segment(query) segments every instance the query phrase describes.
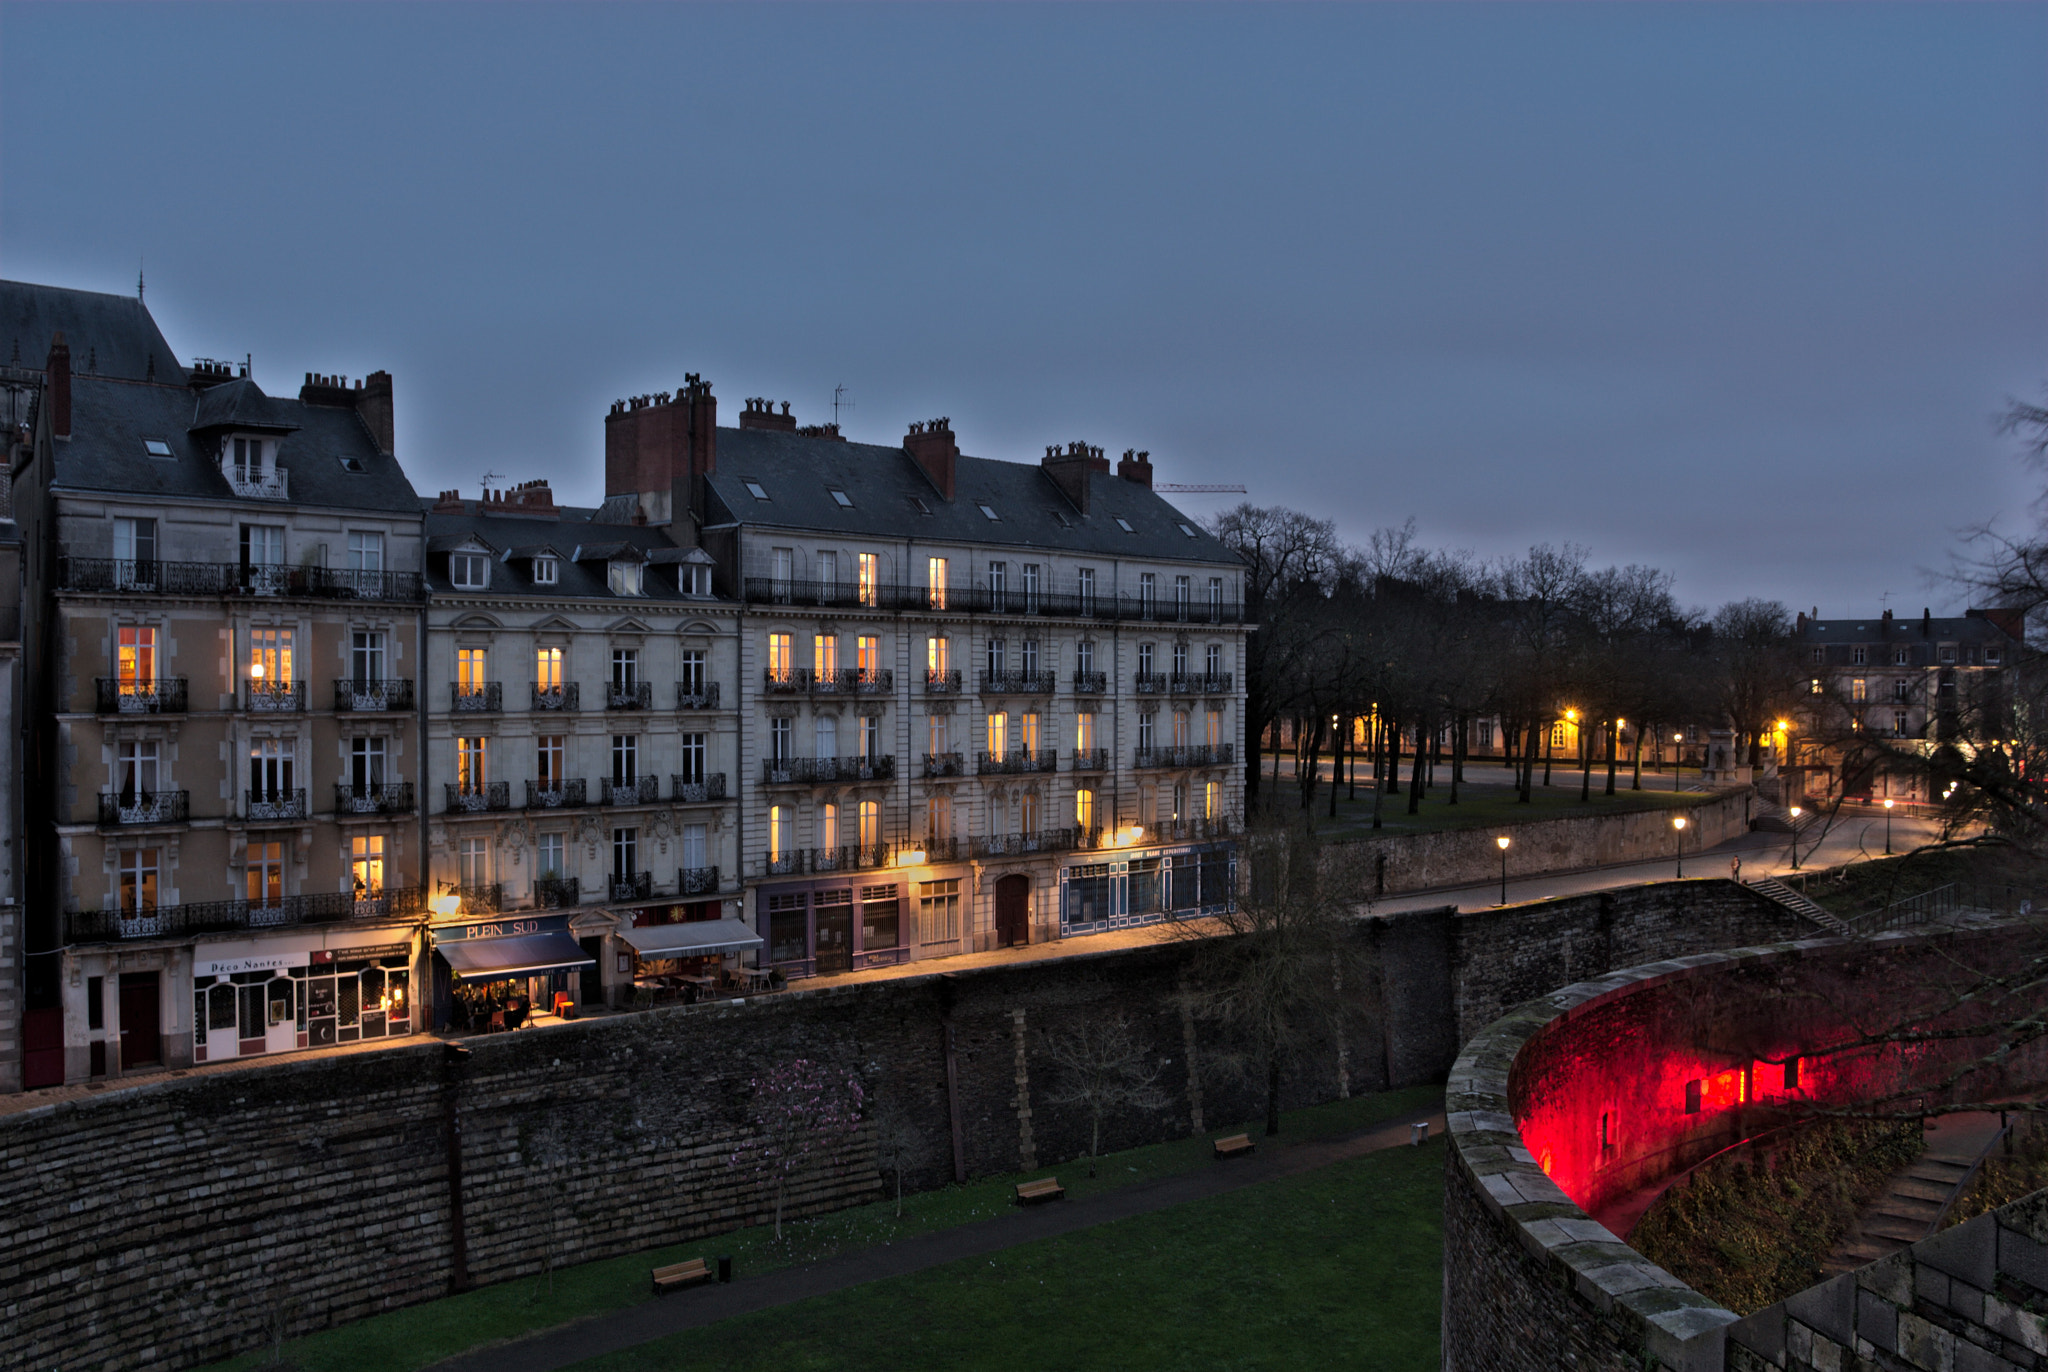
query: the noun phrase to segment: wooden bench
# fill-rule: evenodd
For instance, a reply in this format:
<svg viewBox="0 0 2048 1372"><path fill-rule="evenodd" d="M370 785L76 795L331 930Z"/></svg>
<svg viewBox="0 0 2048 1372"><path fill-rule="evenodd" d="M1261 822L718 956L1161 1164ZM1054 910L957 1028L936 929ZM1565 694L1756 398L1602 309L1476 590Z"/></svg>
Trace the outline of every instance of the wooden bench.
<svg viewBox="0 0 2048 1372"><path fill-rule="evenodd" d="M1252 1153L1256 1146L1247 1134L1241 1133L1236 1135L1215 1140L1213 1144L1213 1155L1217 1161Z"/></svg>
<svg viewBox="0 0 2048 1372"><path fill-rule="evenodd" d="M653 1291L656 1295L711 1281L714 1274L702 1257L671 1265L655 1268L652 1272Z"/></svg>
<svg viewBox="0 0 2048 1372"><path fill-rule="evenodd" d="M1020 1205L1034 1204L1061 1199L1065 1193L1055 1177L1015 1184L1016 1203Z"/></svg>

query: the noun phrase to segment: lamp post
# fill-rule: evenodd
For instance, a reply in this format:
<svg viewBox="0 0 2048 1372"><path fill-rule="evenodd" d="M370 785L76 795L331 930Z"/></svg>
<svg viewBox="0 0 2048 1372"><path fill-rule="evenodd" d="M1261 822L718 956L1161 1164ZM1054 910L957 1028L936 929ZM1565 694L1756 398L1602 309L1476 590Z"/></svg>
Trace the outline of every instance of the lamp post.
<svg viewBox="0 0 2048 1372"><path fill-rule="evenodd" d="M1885 852L1887 856L1892 855L1891 818L1894 801L1888 797L1883 802L1883 807L1885 811Z"/></svg>
<svg viewBox="0 0 2048 1372"><path fill-rule="evenodd" d="M1500 851L1501 863L1501 898L1499 903L1504 906L1507 902L1507 853L1511 843L1511 838L1505 834L1497 837L1496 842Z"/></svg>
<svg viewBox="0 0 2048 1372"><path fill-rule="evenodd" d="M1673 763L1674 779L1673 788L1675 794L1679 789L1679 776L1682 764L1682 745L1684 737L1682 731L1673 735L1674 747L1674 759Z"/></svg>
<svg viewBox="0 0 2048 1372"><path fill-rule="evenodd" d="M1802 808L1796 805L1788 808L1791 821L1791 868L1795 871L1799 870L1799 859L1797 833L1797 822L1802 812Z"/></svg>
<svg viewBox="0 0 2048 1372"><path fill-rule="evenodd" d="M1682 860L1682 840L1683 832L1687 824L1686 816L1674 816L1672 821L1675 837L1676 877L1682 879L1683 875Z"/></svg>

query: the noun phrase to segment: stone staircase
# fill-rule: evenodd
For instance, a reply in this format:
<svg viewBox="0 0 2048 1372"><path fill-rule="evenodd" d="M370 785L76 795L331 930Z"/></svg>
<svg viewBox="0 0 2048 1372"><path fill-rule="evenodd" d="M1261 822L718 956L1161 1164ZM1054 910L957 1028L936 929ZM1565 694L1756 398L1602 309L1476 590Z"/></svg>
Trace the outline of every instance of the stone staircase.
<svg viewBox="0 0 2048 1372"><path fill-rule="evenodd" d="M1945 1116L1929 1122L1926 1151L1893 1177L1885 1195L1868 1208L1823 1264L1824 1277L1832 1277L1880 1259L1924 1238L1965 1182L1972 1177L1986 1149L2000 1137L1999 1116L1989 1112Z"/></svg>
<svg viewBox="0 0 2048 1372"><path fill-rule="evenodd" d="M1750 826L1752 830L1791 834L1804 831L1817 821L1817 816L1810 810L1805 811L1795 820L1785 807L1774 801L1759 796L1752 803Z"/></svg>
<svg viewBox="0 0 2048 1372"><path fill-rule="evenodd" d="M1853 938L1855 931L1846 922L1806 896L1793 890L1774 878L1765 878L1748 882L1749 888L1836 935Z"/></svg>

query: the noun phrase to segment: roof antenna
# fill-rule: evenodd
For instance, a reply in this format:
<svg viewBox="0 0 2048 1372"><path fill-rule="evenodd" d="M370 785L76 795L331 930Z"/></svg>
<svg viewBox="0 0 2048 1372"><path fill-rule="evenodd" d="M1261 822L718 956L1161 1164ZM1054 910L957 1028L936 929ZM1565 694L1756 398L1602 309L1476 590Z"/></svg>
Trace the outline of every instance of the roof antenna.
<svg viewBox="0 0 2048 1372"><path fill-rule="evenodd" d="M490 498L490 491L489 482L494 479L503 479L503 474L488 471L480 478L483 489L483 498L487 503Z"/></svg>
<svg viewBox="0 0 2048 1372"><path fill-rule="evenodd" d="M1880 595L1881 608L1888 608L1888 603L1889 597L1892 593L1887 590Z"/></svg>
<svg viewBox="0 0 2048 1372"><path fill-rule="evenodd" d="M144 300L146 255L139 256L138 283L138 302L140 303Z"/></svg>
<svg viewBox="0 0 2048 1372"><path fill-rule="evenodd" d="M842 408L849 412L856 406L844 384L835 385L833 406L834 422L836 427L839 423Z"/></svg>

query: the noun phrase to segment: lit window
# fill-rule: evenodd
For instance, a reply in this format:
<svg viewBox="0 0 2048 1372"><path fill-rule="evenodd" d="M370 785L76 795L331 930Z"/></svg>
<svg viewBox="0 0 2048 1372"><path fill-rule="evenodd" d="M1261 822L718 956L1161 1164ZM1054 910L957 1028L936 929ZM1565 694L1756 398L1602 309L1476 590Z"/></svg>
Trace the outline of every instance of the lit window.
<svg viewBox="0 0 2048 1372"><path fill-rule="evenodd" d="M1095 826L1095 795L1091 789L1082 788L1075 791L1075 814L1077 826L1085 832L1093 830Z"/></svg>
<svg viewBox="0 0 2048 1372"><path fill-rule="evenodd" d="M1856 677L1851 680L1851 699L1855 702L1862 702L1868 699L1866 678Z"/></svg>
<svg viewBox="0 0 2048 1372"><path fill-rule="evenodd" d="M941 557L933 557L928 559L928 608L935 610L945 610L947 605L948 559Z"/></svg>
<svg viewBox="0 0 2048 1372"><path fill-rule="evenodd" d="M559 564L557 558L550 556L542 556L533 560L533 582L538 585L554 585L558 583L559 575Z"/></svg>
<svg viewBox="0 0 2048 1372"><path fill-rule="evenodd" d="M837 505L843 508L854 508L854 502L847 492L834 488L829 490L831 497Z"/></svg>
<svg viewBox="0 0 2048 1372"><path fill-rule="evenodd" d="M1124 518L1119 516L1114 518L1116 523L1125 533L1135 533L1133 526Z"/></svg>
<svg viewBox="0 0 2048 1372"><path fill-rule="evenodd" d="M152 457L167 458L172 456L172 452L167 442L159 439L147 439L145 443L145 451Z"/></svg>
<svg viewBox="0 0 2048 1372"><path fill-rule="evenodd" d="M989 504L982 503L977 506L987 519L991 521L998 521L999 517L996 511Z"/></svg>
<svg viewBox="0 0 2048 1372"><path fill-rule="evenodd" d="M791 679L793 664L792 660L793 636L788 633L770 633L769 638L769 654L768 669L772 679L778 682L786 682Z"/></svg>
<svg viewBox="0 0 2048 1372"><path fill-rule="evenodd" d="M489 558L483 554L466 552L450 554L450 579L453 586L459 589L486 589L489 584Z"/></svg>
<svg viewBox="0 0 2048 1372"><path fill-rule="evenodd" d="M878 556L872 553L859 553L857 567L857 598L861 605L872 607L878 604L879 567Z"/></svg>
<svg viewBox="0 0 2048 1372"><path fill-rule="evenodd" d="M769 499L767 492L759 483L747 480L744 484L748 491L755 499L764 501Z"/></svg>
<svg viewBox="0 0 2048 1372"><path fill-rule="evenodd" d="M642 564L616 561L608 564L608 582L611 592L616 595L637 596L642 595Z"/></svg>

